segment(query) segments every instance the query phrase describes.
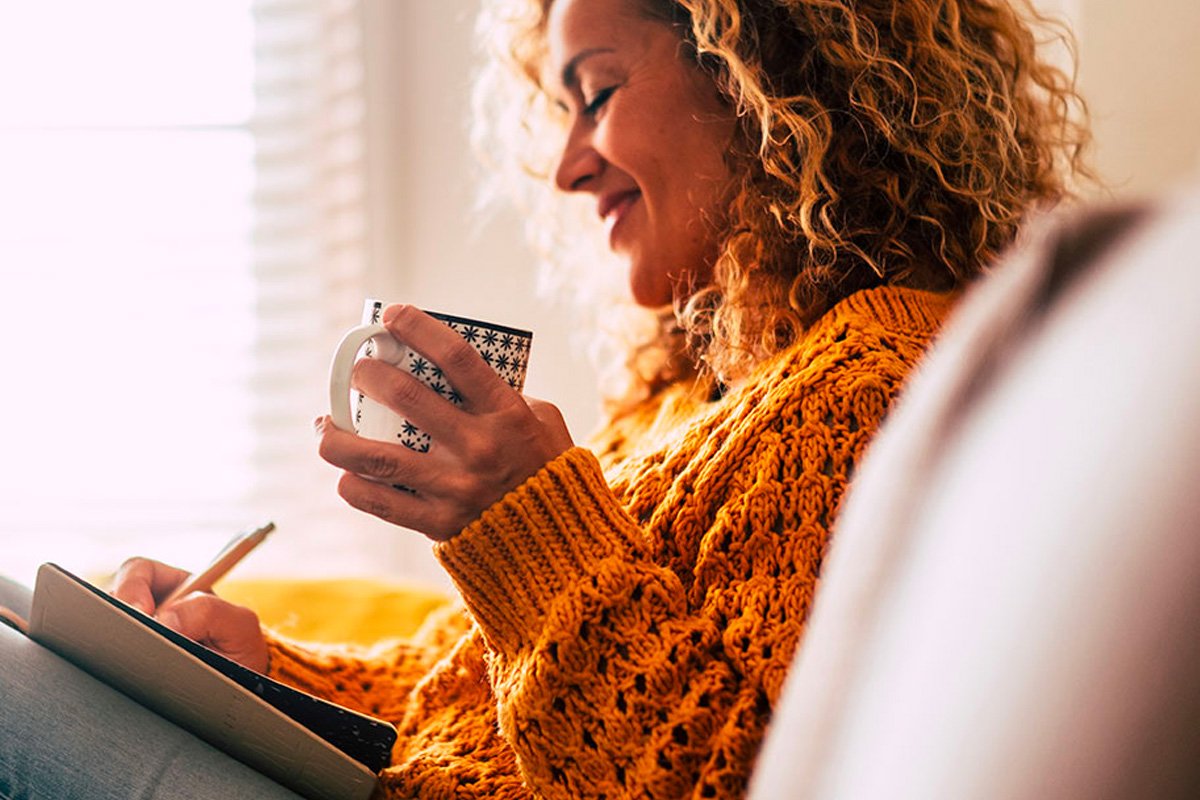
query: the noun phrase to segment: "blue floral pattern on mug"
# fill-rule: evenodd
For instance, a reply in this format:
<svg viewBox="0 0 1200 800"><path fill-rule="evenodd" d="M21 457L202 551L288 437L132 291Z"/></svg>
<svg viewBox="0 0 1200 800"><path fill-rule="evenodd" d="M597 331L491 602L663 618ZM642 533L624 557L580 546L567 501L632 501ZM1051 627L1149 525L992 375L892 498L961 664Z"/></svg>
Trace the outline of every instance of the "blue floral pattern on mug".
<svg viewBox="0 0 1200 800"><path fill-rule="evenodd" d="M440 313L427 311L430 315L446 324L476 349L484 360L516 391L523 391L532 340L532 332L477 321ZM410 348L404 348L402 361L395 366L416 377L444 398L456 405L461 405L462 396L446 379L439 367ZM428 452L431 440L430 436L406 420L396 438L406 446L419 452ZM377 323L381 321L383 302L368 300L363 322ZM356 396L355 411L356 426L361 422L363 395L359 392ZM368 342L365 353L368 357L374 355L376 349L373 342Z"/></svg>

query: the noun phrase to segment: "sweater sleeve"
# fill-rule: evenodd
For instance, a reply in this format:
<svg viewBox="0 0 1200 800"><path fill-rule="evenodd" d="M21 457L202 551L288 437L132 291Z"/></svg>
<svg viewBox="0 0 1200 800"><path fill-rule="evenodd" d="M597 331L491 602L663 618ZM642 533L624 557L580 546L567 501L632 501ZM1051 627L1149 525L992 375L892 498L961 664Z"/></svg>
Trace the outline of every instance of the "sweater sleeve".
<svg viewBox="0 0 1200 800"><path fill-rule="evenodd" d="M788 667L810 603L829 527L850 472L909 365L887 351L870 355L871 365L852 354L823 365L818 379L782 372L764 395L704 434L687 466L663 465L671 519L660 518L661 508L640 509L636 519L608 485L593 454L581 448L569 450L495 505L463 533L436 549L487 639L500 731L515 752L525 779L537 795L550 798L592 796L723 797L743 794L753 760Z"/></svg>

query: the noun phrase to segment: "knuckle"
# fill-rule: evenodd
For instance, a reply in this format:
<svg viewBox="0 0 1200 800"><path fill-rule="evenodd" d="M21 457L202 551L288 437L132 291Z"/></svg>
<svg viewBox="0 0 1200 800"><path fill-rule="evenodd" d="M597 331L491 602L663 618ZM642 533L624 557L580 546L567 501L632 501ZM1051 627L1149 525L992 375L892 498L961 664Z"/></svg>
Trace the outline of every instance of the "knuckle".
<svg viewBox="0 0 1200 800"><path fill-rule="evenodd" d="M347 502L354 507L365 513L379 518L387 522L399 525L400 515L389 500L384 498L377 490L381 491L383 487L366 487L362 480L346 473L338 483L338 493Z"/></svg>
<svg viewBox="0 0 1200 800"><path fill-rule="evenodd" d="M501 443L492 438L475 436L467 439L463 442L463 458L468 468L465 473L481 472L485 473L490 471L503 462L503 452L504 448Z"/></svg>
<svg viewBox="0 0 1200 800"><path fill-rule="evenodd" d="M337 492L340 497L347 502L357 507L357 501L358 493L354 487L355 479L351 474L345 473L340 478L337 485Z"/></svg>
<svg viewBox="0 0 1200 800"><path fill-rule="evenodd" d="M486 479L494 479L503 469L503 462L487 450L480 450L464 460L464 470L457 478L456 485L460 487L459 496L471 493L480 484Z"/></svg>
<svg viewBox="0 0 1200 800"><path fill-rule="evenodd" d="M359 506L361 510L386 522L396 525L402 525L402 517L397 511L392 504L380 498L367 497L363 499L361 505Z"/></svg>
<svg viewBox="0 0 1200 800"><path fill-rule="evenodd" d="M180 602L178 607L196 622L207 621L220 616L222 608L229 605L210 593L197 593Z"/></svg>
<svg viewBox="0 0 1200 800"><path fill-rule="evenodd" d="M443 496L456 499L469 498L475 495L479 489L479 481L474 470L462 470L446 474L441 483Z"/></svg>
<svg viewBox="0 0 1200 800"><path fill-rule="evenodd" d="M327 432L323 431L321 437L318 442L318 453L319 457L328 462L333 462L336 457L336 453L330 437Z"/></svg>
<svg viewBox="0 0 1200 800"><path fill-rule="evenodd" d="M472 365L481 358L472 345L464 340L460 339L448 347L444 357L444 368L452 371L461 370Z"/></svg>
<svg viewBox="0 0 1200 800"><path fill-rule="evenodd" d="M234 622L239 628L247 630L254 630L261 627L259 615L251 609L243 606L230 605L232 612L232 618Z"/></svg>
<svg viewBox="0 0 1200 800"><path fill-rule="evenodd" d="M398 306L390 306L397 309L395 315L391 318L394 324L402 327L411 324L421 313L417 307L407 304L403 304Z"/></svg>
<svg viewBox="0 0 1200 800"><path fill-rule="evenodd" d="M531 407L536 417L543 423L561 423L565 424L564 418L559 408L553 404L542 401L537 401L536 405Z"/></svg>
<svg viewBox="0 0 1200 800"><path fill-rule="evenodd" d="M458 473L450 476L451 480L457 482L466 475L483 467L487 459L486 447L473 439L467 439L462 444L460 457L465 469Z"/></svg>
<svg viewBox="0 0 1200 800"><path fill-rule="evenodd" d="M126 577L137 574L149 573L153 568L153 562L145 557L137 556L124 560L117 571L118 576Z"/></svg>
<svg viewBox="0 0 1200 800"><path fill-rule="evenodd" d="M170 609L178 623L175 629L182 634L195 638L205 633L207 627L206 623L209 617L203 606L203 595L198 595L185 598L172 604Z"/></svg>
<svg viewBox="0 0 1200 800"><path fill-rule="evenodd" d="M364 456L361 469L364 474L380 478L398 478L403 471L399 462L391 453L381 448L374 448Z"/></svg>
<svg viewBox="0 0 1200 800"><path fill-rule="evenodd" d="M405 408L414 406L421 400L426 389L420 382L408 375L401 373L397 378L394 385L390 388L389 398L395 408Z"/></svg>

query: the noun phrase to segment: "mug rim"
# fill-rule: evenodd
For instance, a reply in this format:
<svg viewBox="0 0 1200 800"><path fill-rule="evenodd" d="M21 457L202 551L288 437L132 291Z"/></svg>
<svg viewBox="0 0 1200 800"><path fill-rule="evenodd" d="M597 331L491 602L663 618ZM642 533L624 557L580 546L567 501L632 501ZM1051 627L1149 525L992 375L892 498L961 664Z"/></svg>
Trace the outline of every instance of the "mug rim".
<svg viewBox="0 0 1200 800"><path fill-rule="evenodd" d="M504 325L430 310L424 310L429 315L444 322L454 322L494 330L519 336L523 338L532 338L534 332Z"/></svg>

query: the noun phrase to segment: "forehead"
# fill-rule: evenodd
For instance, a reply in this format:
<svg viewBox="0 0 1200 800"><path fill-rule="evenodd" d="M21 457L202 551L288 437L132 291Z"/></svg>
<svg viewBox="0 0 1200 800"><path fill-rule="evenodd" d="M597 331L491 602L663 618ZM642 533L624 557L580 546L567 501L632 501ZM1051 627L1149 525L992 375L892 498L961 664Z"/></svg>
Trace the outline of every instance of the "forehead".
<svg viewBox="0 0 1200 800"><path fill-rule="evenodd" d="M558 74L580 51L599 48L618 49L637 39L641 27L651 23L644 12L643 0L554 0L547 15L546 44L548 77L558 83Z"/></svg>

